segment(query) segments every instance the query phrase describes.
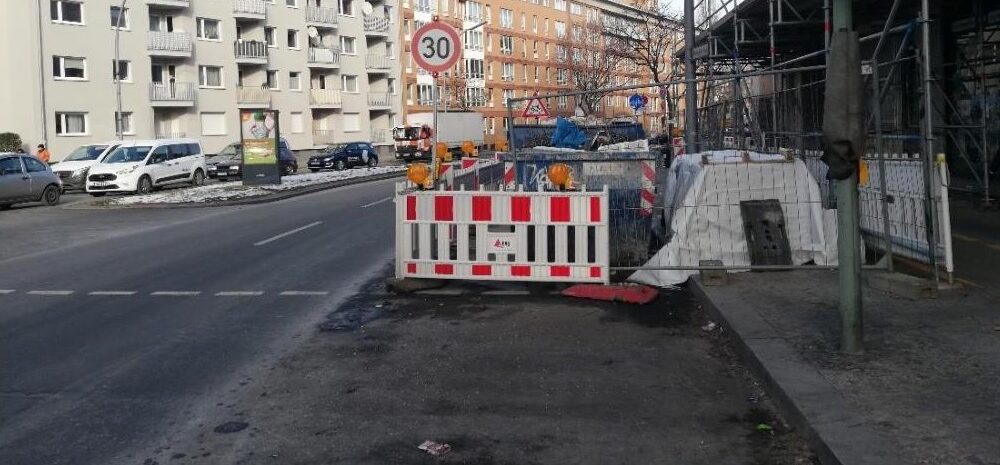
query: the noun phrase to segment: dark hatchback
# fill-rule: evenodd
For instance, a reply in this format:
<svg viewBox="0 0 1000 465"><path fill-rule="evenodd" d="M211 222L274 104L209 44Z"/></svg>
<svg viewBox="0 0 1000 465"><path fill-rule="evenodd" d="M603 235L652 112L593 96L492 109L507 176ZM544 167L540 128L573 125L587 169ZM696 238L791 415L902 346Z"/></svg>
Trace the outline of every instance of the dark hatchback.
<svg viewBox="0 0 1000 465"><path fill-rule="evenodd" d="M231 143L217 154L207 158L206 163L209 177L222 181L242 179L242 148L240 143ZM279 160L283 175L290 175L298 172L298 163L286 140L282 138L279 144Z"/></svg>
<svg viewBox="0 0 1000 465"><path fill-rule="evenodd" d="M365 142L358 142L333 145L325 149L318 155L310 157L308 163L308 167L310 171L315 172L325 169L343 170L349 168L360 166L377 167L379 162L376 150L372 144Z"/></svg>

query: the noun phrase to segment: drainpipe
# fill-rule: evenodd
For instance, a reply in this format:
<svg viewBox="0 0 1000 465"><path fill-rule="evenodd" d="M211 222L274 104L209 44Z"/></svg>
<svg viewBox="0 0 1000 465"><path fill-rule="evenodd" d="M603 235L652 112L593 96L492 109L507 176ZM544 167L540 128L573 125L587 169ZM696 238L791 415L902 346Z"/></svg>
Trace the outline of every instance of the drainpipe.
<svg viewBox="0 0 1000 465"><path fill-rule="evenodd" d="M42 33L43 22L42 15L45 10L42 7L41 0L36 1L37 11L37 29L38 51L39 64L38 69L39 77L41 118L42 142L48 148L47 109L47 103L46 92L44 47L43 32Z"/></svg>

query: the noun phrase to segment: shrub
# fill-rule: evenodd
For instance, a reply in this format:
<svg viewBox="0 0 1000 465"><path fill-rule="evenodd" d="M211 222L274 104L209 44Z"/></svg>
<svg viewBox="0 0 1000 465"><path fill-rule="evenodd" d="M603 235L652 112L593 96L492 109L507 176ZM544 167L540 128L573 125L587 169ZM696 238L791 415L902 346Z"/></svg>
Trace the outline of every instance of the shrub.
<svg viewBox="0 0 1000 465"><path fill-rule="evenodd" d="M5 132L7 133L0 133L0 152L15 152L23 146L23 142L19 135L15 133Z"/></svg>

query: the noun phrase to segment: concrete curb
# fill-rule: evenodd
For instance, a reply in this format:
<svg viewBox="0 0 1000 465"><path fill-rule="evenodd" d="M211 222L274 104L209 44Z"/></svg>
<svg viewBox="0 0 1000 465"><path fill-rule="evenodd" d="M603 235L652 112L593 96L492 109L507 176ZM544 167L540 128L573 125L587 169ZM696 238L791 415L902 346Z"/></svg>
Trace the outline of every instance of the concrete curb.
<svg viewBox="0 0 1000 465"><path fill-rule="evenodd" d="M803 360L792 346L763 318L752 308L739 302L716 302L709 298L702 282L698 277L691 277L689 284L695 296L703 302L706 312L729 329L734 336L736 349L757 377L763 381L766 391L776 402L791 424L803 433L823 465L881 465L898 463L892 453L891 443L877 430L865 416L850 406L846 399L818 371Z"/></svg>
<svg viewBox="0 0 1000 465"><path fill-rule="evenodd" d="M60 207L66 209L92 210L137 209L165 209L188 208L203 208L246 205L269 203L340 187L401 177L406 176L406 170L372 176L354 178L313 185L297 189L262 196L214 202L194 203L126 205L94 205L89 202L81 202L67 205Z"/></svg>

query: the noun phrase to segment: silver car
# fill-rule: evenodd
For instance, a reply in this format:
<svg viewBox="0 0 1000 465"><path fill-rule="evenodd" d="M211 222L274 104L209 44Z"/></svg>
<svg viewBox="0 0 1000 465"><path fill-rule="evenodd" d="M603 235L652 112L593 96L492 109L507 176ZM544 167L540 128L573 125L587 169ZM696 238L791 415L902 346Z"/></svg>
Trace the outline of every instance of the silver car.
<svg viewBox="0 0 1000 465"><path fill-rule="evenodd" d="M56 205L59 201L62 190L62 184L58 176L53 173L43 162L29 155L10 153L0 153L0 209L7 209L14 203L33 202L40 201L49 206Z"/></svg>

